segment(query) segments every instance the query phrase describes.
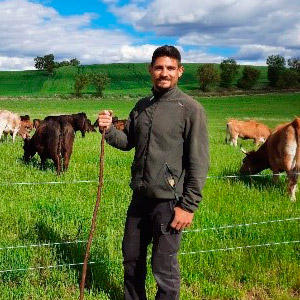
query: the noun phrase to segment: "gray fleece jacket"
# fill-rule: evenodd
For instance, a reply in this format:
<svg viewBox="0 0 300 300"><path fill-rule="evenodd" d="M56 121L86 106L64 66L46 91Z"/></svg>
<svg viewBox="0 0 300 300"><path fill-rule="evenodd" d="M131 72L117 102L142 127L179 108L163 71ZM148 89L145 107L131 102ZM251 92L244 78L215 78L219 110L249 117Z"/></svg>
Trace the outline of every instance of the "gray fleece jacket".
<svg viewBox="0 0 300 300"><path fill-rule="evenodd" d="M130 185L134 192L138 192L149 198L168 199L174 199L175 192L180 200L178 204L187 211L194 212L202 198L202 192L209 166L209 146L205 111L199 103L175 87L164 93L157 93L153 91L153 96L144 98L137 102L129 116L124 131L117 130L112 125L104 137L109 144L119 149L127 151L135 147L135 154L131 169L132 179Z"/></svg>

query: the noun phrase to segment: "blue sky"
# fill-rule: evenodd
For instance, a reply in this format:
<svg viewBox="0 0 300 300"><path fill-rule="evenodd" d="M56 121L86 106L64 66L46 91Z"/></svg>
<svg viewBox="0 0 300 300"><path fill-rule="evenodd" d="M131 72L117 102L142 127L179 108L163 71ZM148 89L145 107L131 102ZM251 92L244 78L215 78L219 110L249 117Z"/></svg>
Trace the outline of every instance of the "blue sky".
<svg viewBox="0 0 300 300"><path fill-rule="evenodd" d="M234 58L241 64L264 65L267 57L274 54L283 55L286 59L300 56L300 0L220 0L216 1L206 0L84 0L71 1L67 0L0 0L0 70L16 70L33 69L34 57L53 53L58 60L77 58L84 64L128 62L149 62L153 51L157 46L168 44L176 45L182 53L183 62L219 63L225 58Z"/></svg>

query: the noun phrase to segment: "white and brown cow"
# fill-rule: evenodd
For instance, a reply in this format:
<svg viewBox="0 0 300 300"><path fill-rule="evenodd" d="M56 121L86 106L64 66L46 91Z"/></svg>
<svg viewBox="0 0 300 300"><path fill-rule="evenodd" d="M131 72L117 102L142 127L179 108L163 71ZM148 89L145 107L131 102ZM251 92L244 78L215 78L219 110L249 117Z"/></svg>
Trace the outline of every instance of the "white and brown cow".
<svg viewBox="0 0 300 300"><path fill-rule="evenodd" d="M33 127L30 124L30 120L20 118L20 116L15 113L5 110L0 110L0 140L2 136L3 133L7 138L7 134L11 134L14 143L15 139L15 138L18 133L23 139L24 139L30 136L29 134L30 130L30 126Z"/></svg>
<svg viewBox="0 0 300 300"><path fill-rule="evenodd" d="M247 152L240 170L241 174L255 174L265 169L270 168L273 172L274 175L285 171L287 173L288 181L288 192L292 201L296 201L296 194L297 182L300 170L300 118L296 118L291 122L277 126L273 132L262 146L256 151ZM277 175L273 177L276 179Z"/></svg>
<svg viewBox="0 0 300 300"><path fill-rule="evenodd" d="M21 125L21 120L19 116L18 115L6 110L1 110L0 113L0 140L2 136L3 133L6 137L8 133L12 133L13 143L15 140L15 138L20 129Z"/></svg>
<svg viewBox="0 0 300 300"><path fill-rule="evenodd" d="M256 145L259 145L260 143L264 143L271 133L271 131L268 126L262 123L260 123L254 120L244 121L239 120L235 119L229 119L226 125L226 143L228 143L228 139L230 140L230 144L236 146L237 146L237 142L238 138L239 137L243 139L253 139Z"/></svg>

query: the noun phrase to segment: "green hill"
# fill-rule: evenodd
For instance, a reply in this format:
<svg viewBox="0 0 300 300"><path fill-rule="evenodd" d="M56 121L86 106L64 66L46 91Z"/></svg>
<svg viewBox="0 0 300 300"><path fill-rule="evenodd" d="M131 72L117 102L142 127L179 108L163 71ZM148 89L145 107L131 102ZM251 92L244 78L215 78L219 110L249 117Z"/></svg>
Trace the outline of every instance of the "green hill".
<svg viewBox="0 0 300 300"><path fill-rule="evenodd" d="M106 89L105 94L109 95L118 94L126 95L133 94L147 94L151 86L151 82L148 72L148 65L145 63L121 63L117 64L88 65L77 67L69 66L56 69L54 74L50 75L45 71L31 70L33 71L0 71L0 96L39 95L70 94L74 92L74 78L79 73L101 72L107 74L111 79L110 83ZM192 63L184 64L185 70L184 74L180 81L180 87L186 91L191 91L199 88L197 77L197 69L200 64ZM267 81L267 67L256 67L262 70L260 81L260 85ZM89 85L83 93L94 93L94 87Z"/></svg>

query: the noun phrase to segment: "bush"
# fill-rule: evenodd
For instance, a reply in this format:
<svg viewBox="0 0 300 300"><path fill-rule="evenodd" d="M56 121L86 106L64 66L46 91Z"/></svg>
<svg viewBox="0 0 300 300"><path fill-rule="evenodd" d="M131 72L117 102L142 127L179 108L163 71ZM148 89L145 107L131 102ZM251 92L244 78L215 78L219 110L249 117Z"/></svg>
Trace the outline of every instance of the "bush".
<svg viewBox="0 0 300 300"><path fill-rule="evenodd" d="M293 88L299 87L300 80L300 76L299 72L296 71L291 69L285 69L279 73L278 78L276 85L276 87L284 89Z"/></svg>
<svg viewBox="0 0 300 300"><path fill-rule="evenodd" d="M270 85L274 87L278 86L279 74L283 72L285 69L285 59L283 56L279 55L272 55L268 57L266 63L268 66L268 79L270 83Z"/></svg>
<svg viewBox="0 0 300 300"><path fill-rule="evenodd" d="M91 74L90 75L90 81L92 82L96 89L96 95L100 97L103 97L103 92L110 80L108 76L106 74L98 73L93 73Z"/></svg>
<svg viewBox="0 0 300 300"><path fill-rule="evenodd" d="M228 60L223 60L220 65L221 73L221 86L226 87L231 87L233 84L234 80L235 80L239 73L239 66L234 59L226 59Z"/></svg>
<svg viewBox="0 0 300 300"><path fill-rule="evenodd" d="M238 87L245 89L250 89L254 87L258 80L260 76L261 71L253 67L249 66L245 66L243 70L243 72L242 77L238 80L238 84L237 82Z"/></svg>
<svg viewBox="0 0 300 300"><path fill-rule="evenodd" d="M90 80L89 75L84 73L80 73L82 74L78 74L75 78L75 82L74 86L75 92L76 97L80 97L82 94L83 89L89 84Z"/></svg>
<svg viewBox="0 0 300 300"><path fill-rule="evenodd" d="M215 64L203 64L198 67L197 74L199 78L200 87L203 91L207 91L208 90L208 86L210 86L218 83L220 79L220 76L217 70L214 65Z"/></svg>

